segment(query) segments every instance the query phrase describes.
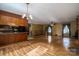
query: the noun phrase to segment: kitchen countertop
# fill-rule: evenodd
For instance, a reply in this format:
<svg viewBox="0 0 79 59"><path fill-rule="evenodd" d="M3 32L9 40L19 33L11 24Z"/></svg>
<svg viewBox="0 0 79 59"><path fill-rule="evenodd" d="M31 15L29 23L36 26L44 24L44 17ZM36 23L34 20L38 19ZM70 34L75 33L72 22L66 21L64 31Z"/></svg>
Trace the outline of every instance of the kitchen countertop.
<svg viewBox="0 0 79 59"><path fill-rule="evenodd" d="M3 32L5 33L1 32L0 31L0 35L4 35L11 34L17 34L26 33L28 32Z"/></svg>

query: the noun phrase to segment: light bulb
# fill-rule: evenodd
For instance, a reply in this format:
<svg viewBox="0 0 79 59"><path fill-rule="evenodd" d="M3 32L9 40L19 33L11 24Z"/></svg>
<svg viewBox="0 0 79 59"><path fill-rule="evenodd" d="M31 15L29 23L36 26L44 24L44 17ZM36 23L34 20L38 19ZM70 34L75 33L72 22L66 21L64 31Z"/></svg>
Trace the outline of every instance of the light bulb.
<svg viewBox="0 0 79 59"><path fill-rule="evenodd" d="M30 16L29 14L30 19L33 19L31 14Z"/></svg>
<svg viewBox="0 0 79 59"><path fill-rule="evenodd" d="M23 13L22 18L25 18L26 14L24 14Z"/></svg>

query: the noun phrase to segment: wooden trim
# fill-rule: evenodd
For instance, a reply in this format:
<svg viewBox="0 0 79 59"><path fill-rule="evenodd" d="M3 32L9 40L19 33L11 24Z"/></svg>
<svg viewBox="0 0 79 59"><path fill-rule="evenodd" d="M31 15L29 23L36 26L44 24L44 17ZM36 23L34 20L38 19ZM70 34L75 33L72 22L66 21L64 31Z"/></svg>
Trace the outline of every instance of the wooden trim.
<svg viewBox="0 0 79 59"><path fill-rule="evenodd" d="M23 19L22 17L22 16L17 14L11 13L6 11L0 10L0 15L3 15L13 17ZM24 18L25 21L27 19L25 18Z"/></svg>

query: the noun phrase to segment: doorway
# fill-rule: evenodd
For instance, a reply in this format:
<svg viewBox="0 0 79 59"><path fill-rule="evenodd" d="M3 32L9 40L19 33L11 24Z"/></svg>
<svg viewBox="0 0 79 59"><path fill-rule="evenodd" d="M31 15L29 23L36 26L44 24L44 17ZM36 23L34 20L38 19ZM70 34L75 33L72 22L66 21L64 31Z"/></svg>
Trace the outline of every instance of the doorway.
<svg viewBox="0 0 79 59"><path fill-rule="evenodd" d="M65 24L63 25L63 29L62 32L63 30L62 35L64 37L70 37L70 24Z"/></svg>
<svg viewBox="0 0 79 59"><path fill-rule="evenodd" d="M51 27L49 24L48 29L47 31L48 35L52 35L52 26Z"/></svg>

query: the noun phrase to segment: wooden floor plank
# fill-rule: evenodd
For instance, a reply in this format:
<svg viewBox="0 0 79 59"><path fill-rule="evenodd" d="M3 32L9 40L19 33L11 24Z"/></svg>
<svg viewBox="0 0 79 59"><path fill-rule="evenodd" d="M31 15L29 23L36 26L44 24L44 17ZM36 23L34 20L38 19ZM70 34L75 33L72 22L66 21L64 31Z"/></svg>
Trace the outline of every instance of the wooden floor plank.
<svg viewBox="0 0 79 59"><path fill-rule="evenodd" d="M74 55L72 56L77 55L79 54L75 54L77 53L75 52L76 53L72 52L68 49L67 50L64 46L65 43L63 42L63 38L59 37L54 37L50 38L52 39L52 41L49 45L48 40L48 38L44 36L40 36L42 37L36 37L31 40L22 42L20 42L12 44L6 46L0 47L0 56L67 56L68 54L68 56L72 55L70 56ZM71 38L68 38L69 41L70 39L70 45L72 46L73 45L71 41Z"/></svg>

